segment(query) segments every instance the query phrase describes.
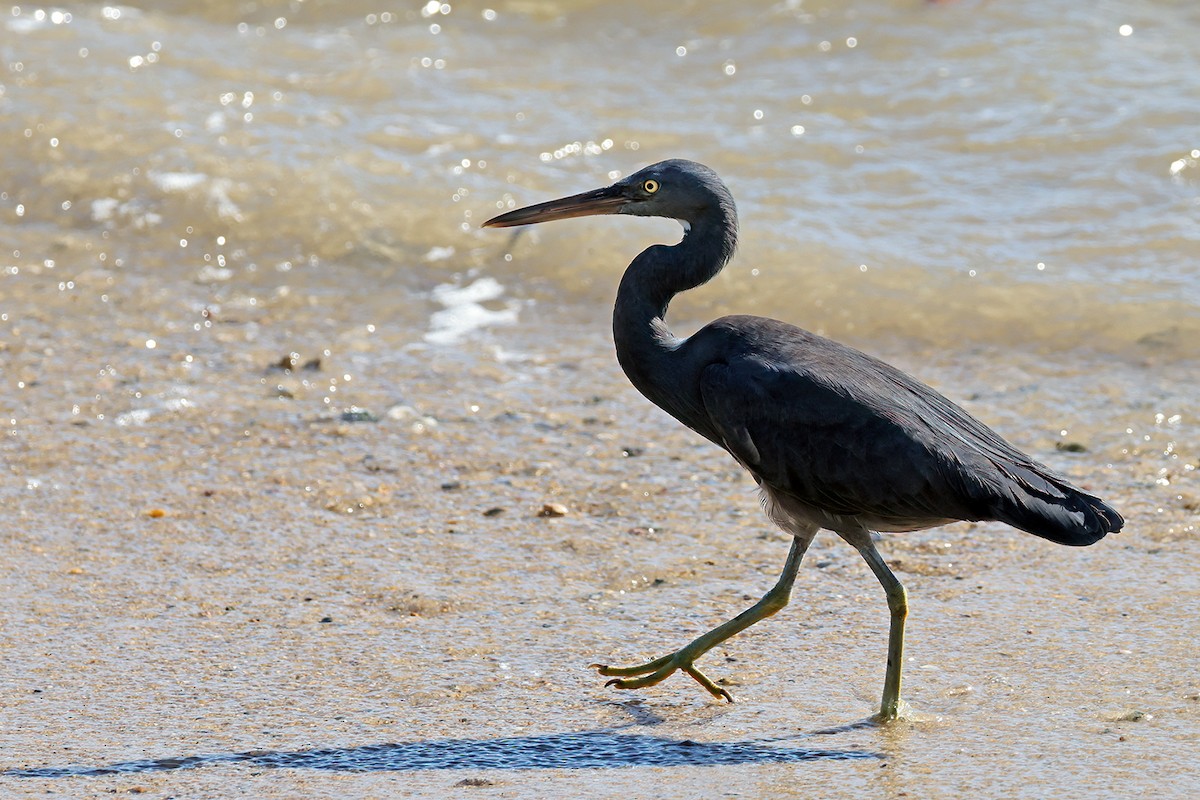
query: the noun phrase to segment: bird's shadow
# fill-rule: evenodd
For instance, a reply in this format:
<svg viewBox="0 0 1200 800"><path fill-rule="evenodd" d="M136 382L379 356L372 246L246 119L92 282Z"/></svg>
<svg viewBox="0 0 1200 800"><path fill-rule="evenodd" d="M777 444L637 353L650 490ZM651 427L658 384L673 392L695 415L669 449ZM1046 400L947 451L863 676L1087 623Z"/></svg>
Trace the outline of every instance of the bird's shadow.
<svg viewBox="0 0 1200 800"><path fill-rule="evenodd" d="M5 769L0 775L21 778L51 778L146 773L186 769L217 764L244 764L259 768L284 768L347 772L438 770L468 770L604 769L635 766L716 766L882 758L882 754L854 749L816 749L777 745L780 740L754 740L734 742L703 742L603 729L599 730L493 738L452 738L290 751L257 750L244 752L183 755L88 766L82 765L32 767Z"/></svg>

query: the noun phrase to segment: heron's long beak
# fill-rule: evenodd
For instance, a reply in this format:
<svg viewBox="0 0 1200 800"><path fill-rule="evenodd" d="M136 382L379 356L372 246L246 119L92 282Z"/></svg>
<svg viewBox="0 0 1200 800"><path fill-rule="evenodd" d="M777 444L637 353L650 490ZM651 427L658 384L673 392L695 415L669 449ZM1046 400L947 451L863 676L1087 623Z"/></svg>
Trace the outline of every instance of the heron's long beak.
<svg viewBox="0 0 1200 800"><path fill-rule="evenodd" d="M482 227L510 227L585 216L618 213L620 209L628 200L617 186L612 186L530 206L502 214L483 223Z"/></svg>

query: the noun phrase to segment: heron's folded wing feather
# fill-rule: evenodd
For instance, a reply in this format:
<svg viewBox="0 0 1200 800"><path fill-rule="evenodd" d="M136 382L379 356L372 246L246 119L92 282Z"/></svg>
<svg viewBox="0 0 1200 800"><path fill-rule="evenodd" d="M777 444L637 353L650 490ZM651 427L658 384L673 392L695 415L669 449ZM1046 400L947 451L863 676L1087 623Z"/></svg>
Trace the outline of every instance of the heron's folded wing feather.
<svg viewBox="0 0 1200 800"><path fill-rule="evenodd" d="M1121 516L1105 503L1073 487L1066 479L1029 458L940 394L892 367L858 351L790 328L771 348L760 341L740 355L706 367L701 378L701 395L710 426L717 439L763 483L829 514L871 519L898 528L933 520L1000 520L1045 538L1067 544L1087 544L1121 527Z"/></svg>

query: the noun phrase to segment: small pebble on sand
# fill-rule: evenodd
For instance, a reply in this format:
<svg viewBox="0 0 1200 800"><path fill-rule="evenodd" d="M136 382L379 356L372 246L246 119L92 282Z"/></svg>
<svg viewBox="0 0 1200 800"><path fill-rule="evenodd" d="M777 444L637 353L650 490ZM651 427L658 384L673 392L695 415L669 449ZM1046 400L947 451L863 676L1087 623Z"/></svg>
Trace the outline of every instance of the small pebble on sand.
<svg viewBox="0 0 1200 800"><path fill-rule="evenodd" d="M545 518L550 517L561 517L566 515L570 512L567 507L561 503L552 502L544 504L536 516Z"/></svg>

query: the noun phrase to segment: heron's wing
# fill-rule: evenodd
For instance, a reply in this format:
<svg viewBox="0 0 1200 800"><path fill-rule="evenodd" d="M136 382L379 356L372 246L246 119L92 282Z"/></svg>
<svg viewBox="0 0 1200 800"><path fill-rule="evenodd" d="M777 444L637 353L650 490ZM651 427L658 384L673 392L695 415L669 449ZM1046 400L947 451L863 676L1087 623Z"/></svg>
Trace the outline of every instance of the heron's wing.
<svg viewBox="0 0 1200 800"><path fill-rule="evenodd" d="M1078 490L1046 468L1034 462L940 394L886 364L857 351L817 337L798 343L794 334L775 353L759 344L744 355L708 365L701 376L701 395L709 423L720 442L763 483L830 514L881 521L899 528L946 519L998 519L1060 542L1090 514L1075 501Z"/></svg>
<svg viewBox="0 0 1200 800"><path fill-rule="evenodd" d="M970 510L957 498L958 492L947 492L938 467L939 456L928 448L919 433L873 405L863 392L851 392L849 385L832 385L824 376L751 358L708 366L702 375L701 394L707 415L722 444L762 483L830 514L892 518L938 519L971 517Z"/></svg>

